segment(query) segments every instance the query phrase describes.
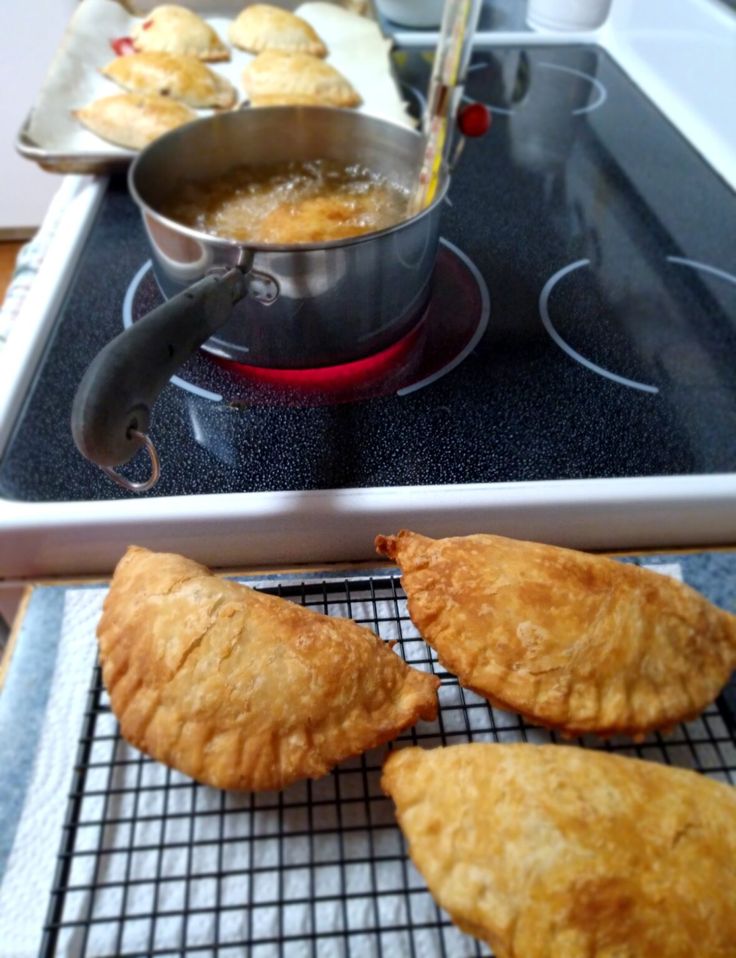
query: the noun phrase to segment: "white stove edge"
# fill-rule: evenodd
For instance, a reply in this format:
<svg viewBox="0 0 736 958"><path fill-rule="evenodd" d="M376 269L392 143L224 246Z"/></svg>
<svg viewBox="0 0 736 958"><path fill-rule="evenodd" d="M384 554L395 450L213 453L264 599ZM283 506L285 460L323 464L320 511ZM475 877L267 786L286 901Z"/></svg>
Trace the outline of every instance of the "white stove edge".
<svg viewBox="0 0 736 958"><path fill-rule="evenodd" d="M107 178L71 175L64 178L53 202L54 210L63 210L59 221L45 221L40 230L53 228L54 232L41 265L18 315L14 320L8 340L0 353L0 456L4 450L49 336L57 317L57 313L73 275L73 270L106 189Z"/></svg>
<svg viewBox="0 0 736 958"><path fill-rule="evenodd" d="M583 548L608 549L717 545L736 542L736 473L724 475L545 481L541 482L272 493L249 493L69 503L25 503L0 499L0 574L6 587L29 576L108 573L130 542L158 549L180 551L215 567L375 559L373 536L406 527L435 536L487 531ZM7 441L71 275L71 268L85 239L107 183L101 179L68 176L63 185L70 203L0 361L0 454ZM723 134L684 97L678 78L656 73L643 54L650 31L646 25L622 33L616 25L632 21L636 0L615 0L611 21L600 32L584 34L478 34L478 45L597 43L605 49L736 190L736 137ZM717 33L727 43L736 37L736 22L716 0L691 0L686 4L667 5L667 29L677 42L696 29L709 43ZM397 43L426 44L427 35L398 34ZM735 59L723 55L724 68L733 70ZM688 9L682 21L673 22L674 11ZM650 0L649 12L663 5L667 0Z"/></svg>
<svg viewBox="0 0 736 958"><path fill-rule="evenodd" d="M13 580L28 576L108 573L130 543L161 550L180 552L214 567L301 564L375 559L374 536L409 528L435 537L487 532L589 549L622 549L730 544L736 541L736 474L701 477L676 476L621 479L562 480L543 482L227 494L97 502L43 503L0 502L0 576Z"/></svg>

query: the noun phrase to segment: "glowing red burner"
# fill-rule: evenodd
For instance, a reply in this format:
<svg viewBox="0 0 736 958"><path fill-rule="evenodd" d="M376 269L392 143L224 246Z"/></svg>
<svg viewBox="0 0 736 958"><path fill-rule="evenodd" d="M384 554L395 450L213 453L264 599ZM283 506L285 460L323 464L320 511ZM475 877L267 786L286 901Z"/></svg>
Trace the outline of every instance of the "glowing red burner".
<svg viewBox="0 0 736 958"><path fill-rule="evenodd" d="M488 291L478 270L462 252L443 239L440 243L430 300L425 314L408 334L381 352L353 361L328 367L301 369L268 368L225 360L204 349L192 357L175 379L175 384L207 399L237 408L255 405L285 405L314 406L365 401L395 394L407 396L430 385L456 368L474 349L485 332L489 314ZM126 293L123 318L127 326L161 303L161 295L148 262L135 276Z"/></svg>
<svg viewBox="0 0 736 958"><path fill-rule="evenodd" d="M258 383L265 384L285 390L306 393L332 394L358 390L370 387L405 370L406 366L417 346L422 333L423 319L404 336L380 352L351 362L325 367L301 369L290 369L254 366L216 357L217 363L232 373Z"/></svg>

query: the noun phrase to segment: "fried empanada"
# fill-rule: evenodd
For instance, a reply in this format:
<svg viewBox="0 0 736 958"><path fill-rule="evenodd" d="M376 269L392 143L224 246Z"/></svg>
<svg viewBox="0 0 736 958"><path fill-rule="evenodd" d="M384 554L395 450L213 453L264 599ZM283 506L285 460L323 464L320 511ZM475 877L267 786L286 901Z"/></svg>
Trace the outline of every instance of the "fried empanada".
<svg viewBox="0 0 736 958"><path fill-rule="evenodd" d="M135 747L199 781L220 788L258 791L283 788L296 780L324 776L337 762L388 741L419 720L436 717L438 678L409 667L380 638L350 620L330 617L218 577L204 567L183 557L130 547L115 570L98 629L103 678L123 736Z"/></svg>
<svg viewBox="0 0 736 958"><path fill-rule="evenodd" d="M302 53L320 57L326 56L327 49L318 34L308 22L290 11L267 4L256 3L245 8L231 24L229 32L229 37L232 44L249 52L258 53L267 50L276 50L288 53Z"/></svg>
<svg viewBox="0 0 736 958"><path fill-rule="evenodd" d="M264 217L261 226L262 242L283 244L330 241L364 234L379 228L380 211L376 207L374 193L336 193L332 195L305 197L295 202L281 204Z"/></svg>
<svg viewBox="0 0 736 958"><path fill-rule="evenodd" d="M142 20L134 26L131 35L134 48L139 52L164 52L189 55L205 61L220 61L230 59L229 49L222 43L215 30L196 13L184 7L174 4L165 4L156 7Z"/></svg>
<svg viewBox="0 0 736 958"><path fill-rule="evenodd" d="M715 699L736 666L736 616L715 607L693 589L669 577L631 565L576 551L485 534L435 540L404 530L396 536L376 538L377 550L399 564L412 620L443 663L465 685L502 708L515 710L533 722L574 735L591 732L604 736L620 733L636 735L691 719Z"/></svg>
<svg viewBox="0 0 736 958"><path fill-rule="evenodd" d="M342 74L330 64L306 54L291 54L269 50L258 55L243 70L243 83L252 106L299 104L344 107L355 107L361 103L361 98Z"/></svg>
<svg viewBox="0 0 736 958"><path fill-rule="evenodd" d="M104 75L125 89L137 94L153 94L170 97L194 108L213 107L227 109L235 104L237 96L235 89L225 78L216 73L195 57L161 52L145 52L116 58L101 71Z"/></svg>
<svg viewBox="0 0 736 958"><path fill-rule="evenodd" d="M399 824L409 843L409 853L435 898L461 929L489 943L497 958L728 958L736 954L736 790L694 772L592 750L564 746L484 743L426 750L410 748L392 752L384 766L381 785L396 803Z"/></svg>
<svg viewBox="0 0 736 958"><path fill-rule="evenodd" d="M118 145L135 150L143 148L163 134L196 118L196 114L183 104L164 96L126 93L101 98L74 112L74 116L86 127L100 137Z"/></svg>

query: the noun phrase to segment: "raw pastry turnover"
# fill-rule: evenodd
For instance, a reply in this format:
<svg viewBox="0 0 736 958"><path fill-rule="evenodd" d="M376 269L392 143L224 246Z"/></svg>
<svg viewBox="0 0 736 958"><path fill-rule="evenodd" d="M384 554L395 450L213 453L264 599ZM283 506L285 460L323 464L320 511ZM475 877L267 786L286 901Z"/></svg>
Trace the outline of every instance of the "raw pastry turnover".
<svg viewBox="0 0 736 958"><path fill-rule="evenodd" d="M317 33L307 21L290 11L267 4L256 3L245 8L231 24L229 32L229 37L232 44L250 52L259 53L265 50L275 50L287 53L303 53L323 58L327 53L327 49Z"/></svg>
<svg viewBox="0 0 736 958"><path fill-rule="evenodd" d="M154 8L147 17L135 25L131 35L135 50L139 52L155 51L191 55L205 61L221 61L230 59L229 50L222 42L214 29L197 14L187 8L174 4L164 4Z"/></svg>
<svg viewBox="0 0 736 958"><path fill-rule="evenodd" d="M319 105L341 107L355 107L361 104L361 98L342 74L330 64L307 54L289 54L278 51L267 50L256 57L243 70L243 83L252 106L279 105Z"/></svg>
<svg viewBox="0 0 736 958"><path fill-rule="evenodd" d="M204 567L184 557L130 547L117 566L97 630L104 681L123 736L136 748L202 782L222 789L259 790L281 789L300 779L321 777L339 762L389 740L419 720L436 718L438 678L409 667L380 638L350 620L328 617L295 604L216 577Z"/></svg>
<svg viewBox="0 0 736 958"><path fill-rule="evenodd" d="M382 788L393 798L411 856L434 897L461 929L488 943L499 958L731 958L736 940L736 790L695 772L586 749L553 745L502 744L468 744L430 750L410 748L392 752L384 766Z"/></svg>
<svg viewBox="0 0 736 958"><path fill-rule="evenodd" d="M457 675L460 682L502 708L515 710L533 722L574 735L590 732L605 736L621 733L637 736L693 718L715 698L736 666L736 617L712 605L695 590L664 575L603 557L485 534L435 540L404 530L396 536L376 538L377 550L399 564L411 618L447 669Z"/></svg>
<svg viewBox="0 0 736 958"><path fill-rule="evenodd" d="M74 116L86 127L102 138L118 145L135 150L143 148L163 134L196 118L196 114L185 105L165 96L124 93L101 98L74 112Z"/></svg>
<svg viewBox="0 0 736 958"><path fill-rule="evenodd" d="M227 109L234 105L237 97L235 89L227 80L216 73L195 57L161 52L145 52L116 58L102 70L104 75L125 89L135 93L152 94L171 97L194 108L214 107Z"/></svg>

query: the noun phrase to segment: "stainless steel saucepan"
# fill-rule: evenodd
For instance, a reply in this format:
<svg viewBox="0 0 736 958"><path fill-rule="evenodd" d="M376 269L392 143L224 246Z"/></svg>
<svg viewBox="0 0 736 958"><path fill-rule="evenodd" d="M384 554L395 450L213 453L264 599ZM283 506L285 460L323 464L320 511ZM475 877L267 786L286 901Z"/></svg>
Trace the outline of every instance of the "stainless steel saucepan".
<svg viewBox="0 0 736 958"><path fill-rule="evenodd" d="M230 112L195 121L158 139L139 155L129 173L129 189L140 209L153 253L154 272L166 302L110 342L93 361L79 386L72 410L72 433L80 452L127 488L143 491L114 472L145 444L154 453L147 436L151 408L163 386L198 346L219 357L253 365L284 368L319 367L342 363L375 353L402 337L419 321L427 303L439 238L440 205L450 182L446 170L431 204L412 218L379 232L331 242L284 246L241 243L200 232L167 218L162 212L192 182L208 182L240 166L321 158L347 163L357 162L411 190L425 145L425 137L408 128L359 113L328 108L276 107Z"/></svg>

